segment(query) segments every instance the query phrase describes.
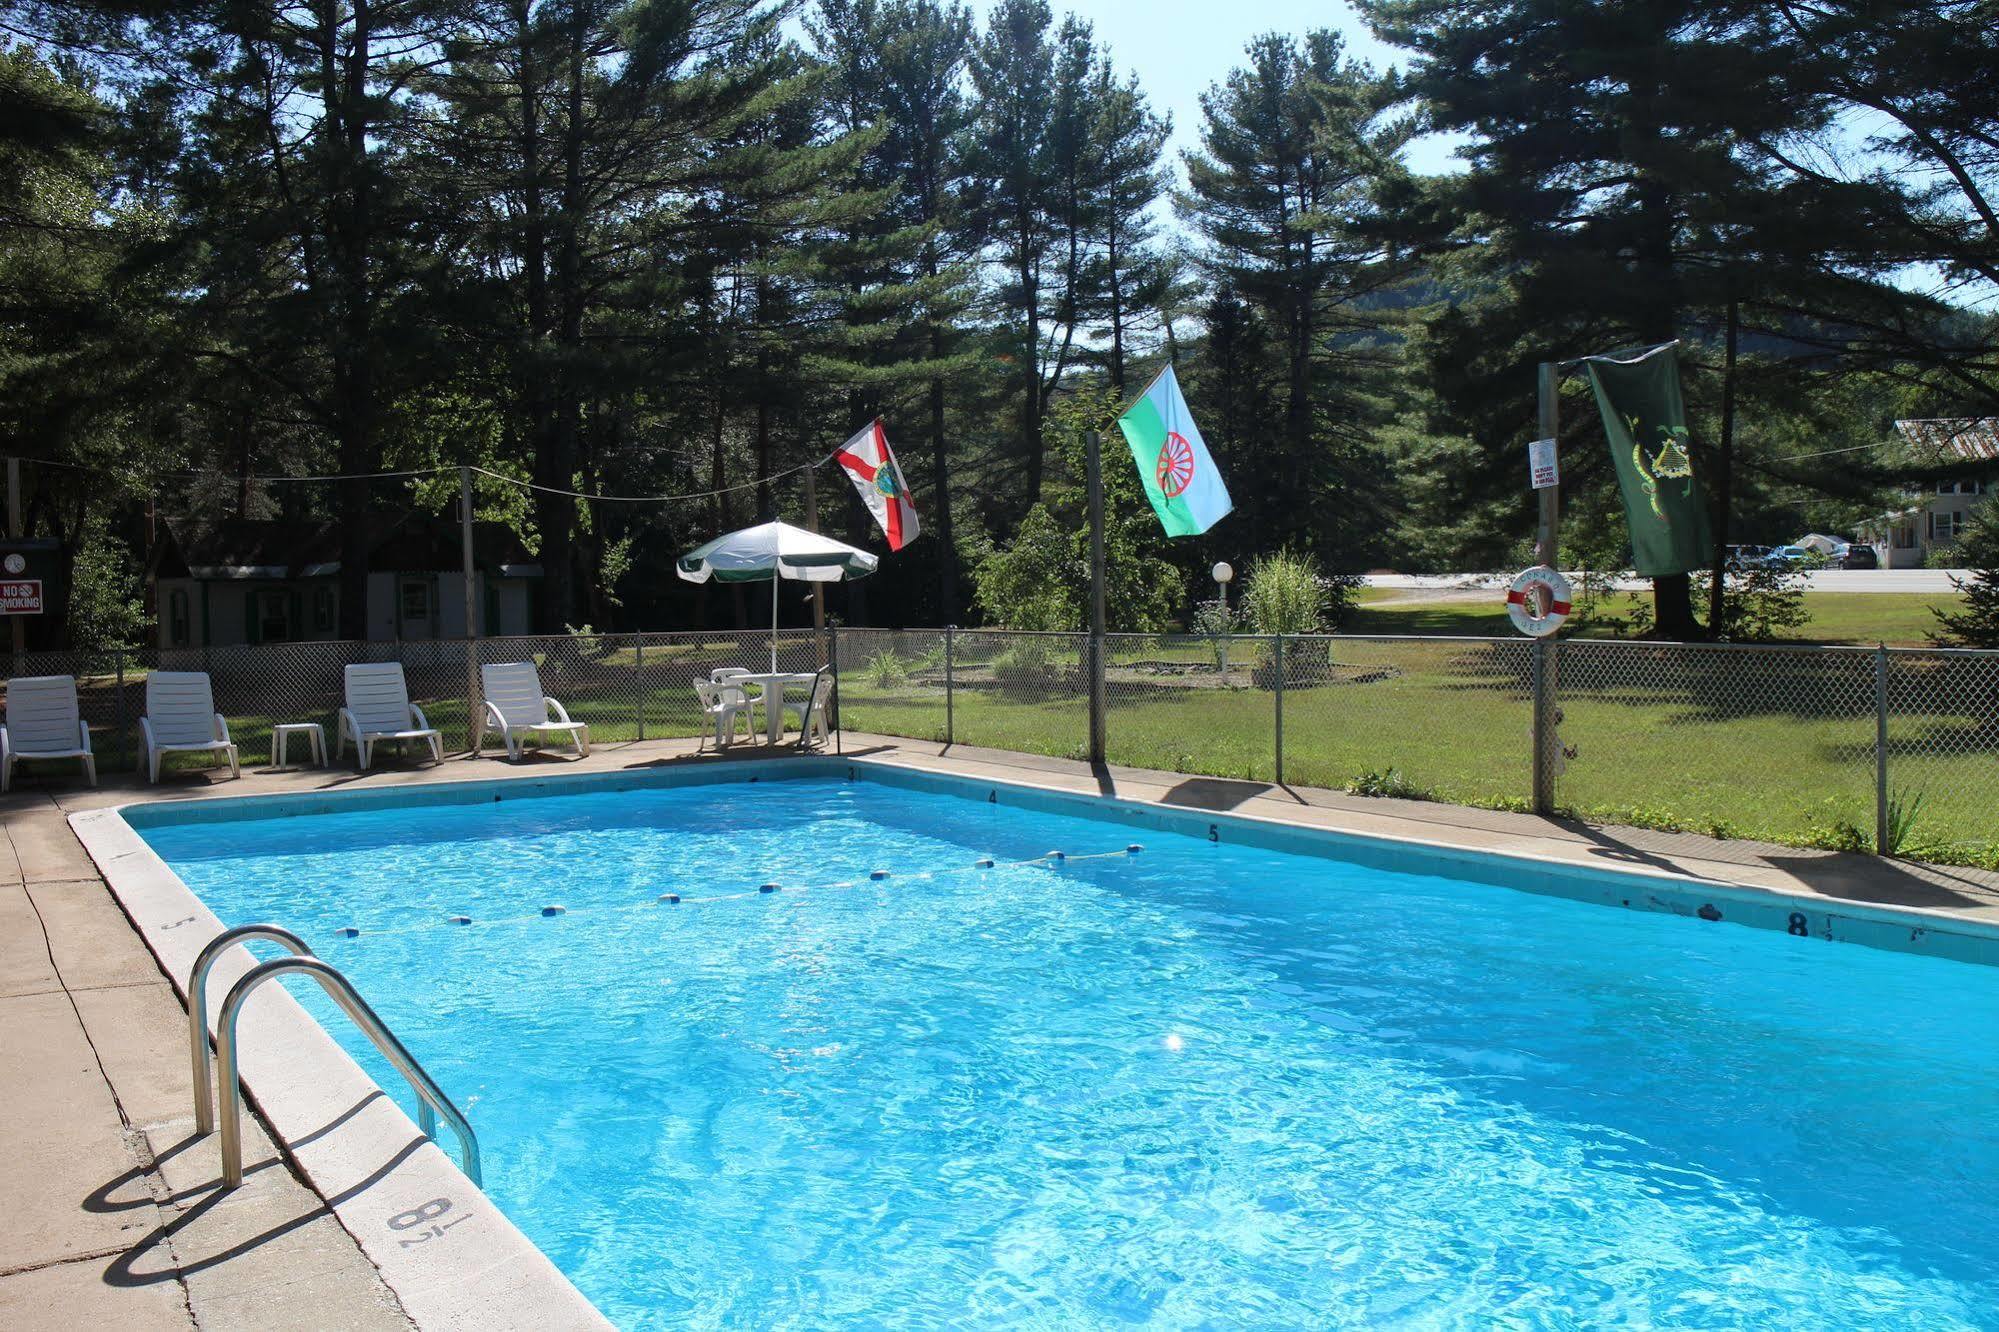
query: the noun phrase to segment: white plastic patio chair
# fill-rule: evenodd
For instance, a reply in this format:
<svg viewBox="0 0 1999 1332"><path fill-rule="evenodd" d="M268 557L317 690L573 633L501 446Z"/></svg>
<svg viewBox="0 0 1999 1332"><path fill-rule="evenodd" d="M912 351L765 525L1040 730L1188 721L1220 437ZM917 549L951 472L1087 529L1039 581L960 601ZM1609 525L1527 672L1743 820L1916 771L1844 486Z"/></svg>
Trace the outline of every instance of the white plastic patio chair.
<svg viewBox="0 0 1999 1332"><path fill-rule="evenodd" d="M581 757L590 755L588 724L572 722L561 702L543 693L536 666L531 662L482 664L481 673L488 727L501 733L509 759L519 759L523 737L532 736L543 739L567 735Z"/></svg>
<svg viewBox="0 0 1999 1332"><path fill-rule="evenodd" d="M80 759L90 785L97 786L95 761L87 725L81 720L74 677L70 676L19 677L8 681L5 724L0 726L0 793L10 789L14 765L21 760Z"/></svg>
<svg viewBox="0 0 1999 1332"><path fill-rule="evenodd" d="M434 762L442 762L441 733L430 726L421 709L409 701L405 676L400 662L350 664L345 667L345 706L338 710L335 759L342 757L347 740L352 738L356 744L359 769L364 771L370 766L375 743L386 740L401 742L420 739L428 743Z"/></svg>
<svg viewBox="0 0 1999 1332"><path fill-rule="evenodd" d="M702 712L708 721L707 734L711 734L718 750L734 743L736 725L740 720L747 739L755 740L755 728L752 716L752 702L741 685L698 679L694 683Z"/></svg>
<svg viewBox="0 0 1999 1332"><path fill-rule="evenodd" d="M757 673L749 669L737 667L717 667L710 672L710 680L719 684L737 684L743 691L747 700L746 704L753 728L756 724L755 713L759 707L767 707L769 691L765 683L750 680Z"/></svg>
<svg viewBox="0 0 1999 1332"><path fill-rule="evenodd" d="M800 701L782 703L785 725L789 726L795 718L799 732L798 744L802 748L809 748L816 743L830 743L830 731L827 718L833 680L829 670L823 668L815 674L811 692Z"/></svg>
<svg viewBox="0 0 1999 1332"><path fill-rule="evenodd" d="M214 709L211 681L207 672L154 671L148 676L146 688L146 713L141 719L141 765L153 783L158 782L162 755L172 752L203 752L220 754L227 762L233 778L240 778L239 748L231 740L226 720Z"/></svg>

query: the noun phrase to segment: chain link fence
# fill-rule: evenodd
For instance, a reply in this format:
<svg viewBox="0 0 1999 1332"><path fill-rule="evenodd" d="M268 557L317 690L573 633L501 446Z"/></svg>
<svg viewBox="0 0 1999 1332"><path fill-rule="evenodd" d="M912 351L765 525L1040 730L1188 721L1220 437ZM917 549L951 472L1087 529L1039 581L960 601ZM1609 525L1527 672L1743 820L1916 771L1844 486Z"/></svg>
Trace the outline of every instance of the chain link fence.
<svg viewBox="0 0 1999 1332"><path fill-rule="evenodd" d="M1193 774L1530 809L1534 793L1535 657L1543 653L1556 726L1551 745L1555 807L1589 819L1999 865L1999 652L1567 641L1551 648L1522 639L1108 635L1104 645L1104 758L1112 763ZM456 751L471 748L482 721L477 664L534 661L544 686L601 743L700 735L706 728L693 684L721 666L769 669L772 637L765 631L714 631L393 643L318 642L207 649L0 654L7 675L72 674L102 766L136 766L146 676L154 669L206 670L246 762L264 763L276 722L320 721L330 741L348 663L401 661L413 698ZM1090 755L1089 636L970 630L785 630L776 637L780 671L837 670L837 722L847 730L1080 759Z"/></svg>

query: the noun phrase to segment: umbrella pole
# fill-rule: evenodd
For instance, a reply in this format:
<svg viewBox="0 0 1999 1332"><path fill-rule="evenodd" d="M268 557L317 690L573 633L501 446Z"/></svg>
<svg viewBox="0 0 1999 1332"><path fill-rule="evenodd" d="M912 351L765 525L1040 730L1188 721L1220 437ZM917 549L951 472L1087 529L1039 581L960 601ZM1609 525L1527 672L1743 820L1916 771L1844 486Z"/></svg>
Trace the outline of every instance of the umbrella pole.
<svg viewBox="0 0 1999 1332"><path fill-rule="evenodd" d="M774 566L772 577L772 606L770 648L770 673L776 675L778 668L777 636L778 632L778 605L781 576Z"/></svg>

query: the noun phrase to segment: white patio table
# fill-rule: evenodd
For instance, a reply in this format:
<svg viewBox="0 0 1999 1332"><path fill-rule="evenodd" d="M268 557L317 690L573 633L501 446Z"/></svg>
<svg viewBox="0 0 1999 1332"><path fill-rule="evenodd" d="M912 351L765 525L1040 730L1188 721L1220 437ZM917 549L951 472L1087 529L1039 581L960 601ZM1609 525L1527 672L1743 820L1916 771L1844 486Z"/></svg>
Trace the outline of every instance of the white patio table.
<svg viewBox="0 0 1999 1332"><path fill-rule="evenodd" d="M809 691L817 677L813 672L762 672L736 675L728 683L759 686L762 690L761 699L757 700L764 709L768 742L774 746L783 739L783 708L790 687L801 686Z"/></svg>

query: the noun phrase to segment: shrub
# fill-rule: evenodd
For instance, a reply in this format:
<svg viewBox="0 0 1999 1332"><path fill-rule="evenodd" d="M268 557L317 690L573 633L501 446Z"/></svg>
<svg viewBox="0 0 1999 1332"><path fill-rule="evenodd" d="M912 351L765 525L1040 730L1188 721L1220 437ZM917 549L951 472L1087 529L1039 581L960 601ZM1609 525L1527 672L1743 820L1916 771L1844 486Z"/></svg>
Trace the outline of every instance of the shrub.
<svg viewBox="0 0 1999 1332"><path fill-rule="evenodd" d="M1245 581L1241 612L1253 632L1259 634L1311 634L1323 631L1335 593L1312 556L1285 549L1258 558L1252 565Z"/></svg>
<svg viewBox="0 0 1999 1332"><path fill-rule="evenodd" d="M909 672L907 664L893 649L884 648L869 658L862 672L863 678L875 687L886 689L901 685L907 681Z"/></svg>
<svg viewBox="0 0 1999 1332"><path fill-rule="evenodd" d="M1989 499L1972 510L1968 524L1957 544L1957 551L1972 574L1968 577L1952 577L1951 582L1965 600L1959 611L1935 611L1943 632L1930 635L1933 639L1950 645L1974 647L1999 647L1999 505Z"/></svg>
<svg viewBox="0 0 1999 1332"><path fill-rule="evenodd" d="M1765 567L1760 565L1730 572L1725 578L1723 598L1725 629L1721 636L1732 642L1770 642L1782 636L1782 631L1799 628L1809 623L1810 615L1804 601L1805 569L1788 567Z"/></svg>
<svg viewBox="0 0 1999 1332"><path fill-rule="evenodd" d="M1082 625L1084 600L1076 588L1087 583L1087 570L1077 570L1071 542L1044 505L1037 504L1027 512L1010 543L988 550L973 569L978 599L991 622L1006 629L1040 631L1073 631Z"/></svg>
<svg viewBox="0 0 1999 1332"><path fill-rule="evenodd" d="M1044 696L1051 691L1060 673L1050 646L1045 640L1025 639L1013 643L995 657L991 667L993 678L1002 694L1015 698L1032 698Z"/></svg>
<svg viewBox="0 0 1999 1332"><path fill-rule="evenodd" d="M1191 632L1208 638L1211 642L1218 672L1227 668L1228 648L1227 638L1236 632L1240 619L1238 610L1227 605L1225 601L1217 599L1197 603L1189 625Z"/></svg>

